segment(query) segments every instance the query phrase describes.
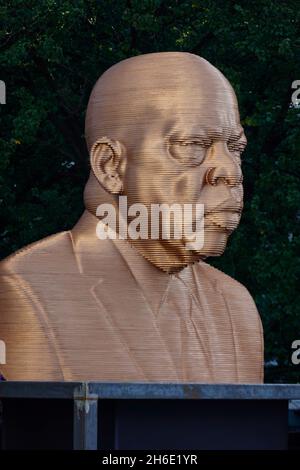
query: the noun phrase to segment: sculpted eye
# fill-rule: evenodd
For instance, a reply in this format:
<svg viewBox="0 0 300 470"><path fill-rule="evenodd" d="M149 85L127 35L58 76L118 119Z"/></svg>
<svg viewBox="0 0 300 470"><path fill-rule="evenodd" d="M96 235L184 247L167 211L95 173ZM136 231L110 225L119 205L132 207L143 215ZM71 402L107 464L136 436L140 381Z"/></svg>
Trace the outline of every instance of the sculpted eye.
<svg viewBox="0 0 300 470"><path fill-rule="evenodd" d="M239 164L241 164L241 154L243 153L245 146L238 143L233 142L227 144L227 147L230 153L235 157Z"/></svg>
<svg viewBox="0 0 300 470"><path fill-rule="evenodd" d="M174 141L169 144L169 149L171 156L179 162L188 166L196 166L202 163L205 157L207 148L203 144L196 142L192 141L188 141L182 140L184 141Z"/></svg>

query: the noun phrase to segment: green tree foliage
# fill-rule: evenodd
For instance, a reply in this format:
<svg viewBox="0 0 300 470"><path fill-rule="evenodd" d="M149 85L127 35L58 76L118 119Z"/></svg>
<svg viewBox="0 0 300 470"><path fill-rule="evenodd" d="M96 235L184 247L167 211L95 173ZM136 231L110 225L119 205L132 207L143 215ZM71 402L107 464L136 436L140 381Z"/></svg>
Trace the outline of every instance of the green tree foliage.
<svg viewBox="0 0 300 470"><path fill-rule="evenodd" d="M291 83L300 77L300 8L298 0L276 1L268 0L238 1L212 0L203 1L149 0L75 0L33 0L26 2L19 0L1 0L0 25L1 80L5 80L7 91L7 105L0 105L1 121L0 160L1 256L5 256L24 245L55 232L70 228L83 210L82 192L89 170L87 152L84 139L84 115L90 91L98 76L111 65L129 56L158 51L187 51L203 56L221 70L233 84L238 96L242 120L249 143L243 159L245 182L245 210L239 230L233 235L224 256L211 262L246 285L254 297L264 323L266 361L276 361L277 367L267 368L268 381L299 381L300 369L291 364L291 342L300 337L299 263L297 259L299 248L300 190L300 135L299 126L300 110L291 107Z"/></svg>

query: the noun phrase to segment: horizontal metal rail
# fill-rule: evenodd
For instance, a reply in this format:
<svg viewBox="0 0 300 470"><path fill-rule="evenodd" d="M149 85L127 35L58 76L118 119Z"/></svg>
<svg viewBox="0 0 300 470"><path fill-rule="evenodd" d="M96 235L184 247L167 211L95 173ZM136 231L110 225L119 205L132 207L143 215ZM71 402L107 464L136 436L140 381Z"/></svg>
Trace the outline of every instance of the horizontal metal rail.
<svg viewBox="0 0 300 470"><path fill-rule="evenodd" d="M8 382L0 382L0 398L44 398L71 399L89 394L95 395L101 399L208 399L237 400L235 399L250 400L258 399L261 400L300 400L300 384L210 384L188 383L113 383L91 382Z"/></svg>

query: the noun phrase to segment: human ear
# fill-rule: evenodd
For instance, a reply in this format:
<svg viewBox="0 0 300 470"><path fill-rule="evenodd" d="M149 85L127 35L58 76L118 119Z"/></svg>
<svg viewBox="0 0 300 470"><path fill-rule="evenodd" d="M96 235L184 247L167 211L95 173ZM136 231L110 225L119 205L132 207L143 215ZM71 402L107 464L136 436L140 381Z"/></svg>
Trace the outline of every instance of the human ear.
<svg viewBox="0 0 300 470"><path fill-rule="evenodd" d="M109 192L113 194L121 194L123 187L123 180L125 172L127 160L126 157L126 149L119 141L111 139L107 137L102 137L94 143L90 151L90 161L93 172L100 184Z"/></svg>

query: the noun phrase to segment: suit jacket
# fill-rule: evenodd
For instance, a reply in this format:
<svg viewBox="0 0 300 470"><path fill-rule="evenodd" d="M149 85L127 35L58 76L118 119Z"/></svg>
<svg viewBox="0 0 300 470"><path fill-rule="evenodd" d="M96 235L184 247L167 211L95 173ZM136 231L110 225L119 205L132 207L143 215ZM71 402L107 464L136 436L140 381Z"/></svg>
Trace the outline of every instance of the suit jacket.
<svg viewBox="0 0 300 470"><path fill-rule="evenodd" d="M7 364L0 367L2 373L7 380L55 380L148 381L253 383L263 381L263 336L260 318L250 294L241 284L204 262L194 264L171 276L161 271L146 260L125 240L99 240L95 233L95 217L86 211L73 230L53 235L24 248L0 263L0 338L6 342Z"/></svg>

